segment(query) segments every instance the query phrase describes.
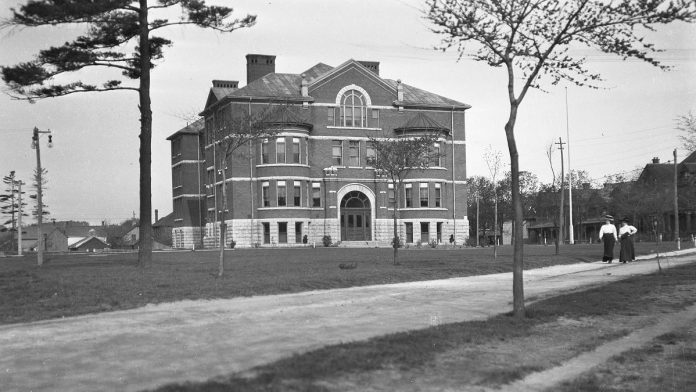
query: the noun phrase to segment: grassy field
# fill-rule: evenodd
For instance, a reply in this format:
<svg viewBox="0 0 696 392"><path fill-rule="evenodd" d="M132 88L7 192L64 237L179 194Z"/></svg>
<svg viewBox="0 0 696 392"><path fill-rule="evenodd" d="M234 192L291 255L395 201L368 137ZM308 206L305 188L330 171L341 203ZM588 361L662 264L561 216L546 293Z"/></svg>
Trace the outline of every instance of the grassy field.
<svg viewBox="0 0 696 392"><path fill-rule="evenodd" d="M38 268L35 256L0 258L0 324L31 321L137 307L150 303L168 302L186 299L203 299L299 292L310 290L447 278L511 271L512 247L499 247L498 259L493 260L491 248L433 249L404 249L400 251L400 265L392 265L391 249L301 248L273 249L240 249L227 251L226 276L216 278L218 253L213 251L154 253L152 264L145 268L137 268L137 254L84 255L48 255L43 266ZM550 265L597 261L601 258L601 245L576 245L562 247L560 255L556 256L552 246L525 246L525 268L536 268ZM637 244L637 254L654 253L654 244ZM356 269L339 269L338 264L357 262Z"/></svg>
<svg viewBox="0 0 696 392"><path fill-rule="evenodd" d="M531 373L554 367L582 353L656 322L674 312L693 304L696 299L696 264L668 269L664 274L638 276L586 291L561 295L528 305L528 318L518 322L508 315L497 316L485 321L462 322L370 339L366 341L336 345L294 356L238 374L221 375L206 382L165 385L156 392L246 391L333 391L396 390L400 391L447 390L478 390L482 387L497 388ZM554 391L688 391L696 384L696 328L662 336L646 347L619 355L607 364L589 364L599 366L575 380L570 380Z"/></svg>

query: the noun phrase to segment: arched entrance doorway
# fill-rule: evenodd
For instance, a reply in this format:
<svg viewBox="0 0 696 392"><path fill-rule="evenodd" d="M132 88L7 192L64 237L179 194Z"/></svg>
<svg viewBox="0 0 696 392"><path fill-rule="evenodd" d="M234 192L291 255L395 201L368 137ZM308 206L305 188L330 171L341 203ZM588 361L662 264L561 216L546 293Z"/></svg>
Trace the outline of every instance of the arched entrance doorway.
<svg viewBox="0 0 696 392"><path fill-rule="evenodd" d="M341 199L340 208L340 217L341 241L371 241L371 207L369 198L363 193L359 191L350 191Z"/></svg>

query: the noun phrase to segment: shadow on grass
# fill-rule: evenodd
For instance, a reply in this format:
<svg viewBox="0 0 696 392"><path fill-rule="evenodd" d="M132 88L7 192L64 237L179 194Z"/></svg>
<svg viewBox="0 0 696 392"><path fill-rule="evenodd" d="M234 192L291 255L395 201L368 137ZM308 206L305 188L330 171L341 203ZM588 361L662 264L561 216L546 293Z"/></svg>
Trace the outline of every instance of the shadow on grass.
<svg viewBox="0 0 696 392"><path fill-rule="evenodd" d="M422 330L400 333L374 338L364 341L335 345L287 358L243 372L199 383L170 384L155 390L161 392L225 391L327 391L320 382L340 375L361 373L384 369L412 370L428 365L440 354L457 348L515 339L529 336L535 326L554 321L561 317L577 319L582 317L628 315L639 314L652 306L682 309L694 301L662 301L660 294L667 294L677 286L696 282L696 264L670 269L666 274L638 276L586 291L572 293L539 301L528 306L526 319L516 320L509 314L496 316L486 321L474 321L443 325ZM498 385L516 380L541 369L537 366L522 365L517 367L512 366L479 374L482 385ZM601 344L631 332L623 330L615 333L599 336L575 349L582 351L590 350ZM580 390L594 390L591 379Z"/></svg>

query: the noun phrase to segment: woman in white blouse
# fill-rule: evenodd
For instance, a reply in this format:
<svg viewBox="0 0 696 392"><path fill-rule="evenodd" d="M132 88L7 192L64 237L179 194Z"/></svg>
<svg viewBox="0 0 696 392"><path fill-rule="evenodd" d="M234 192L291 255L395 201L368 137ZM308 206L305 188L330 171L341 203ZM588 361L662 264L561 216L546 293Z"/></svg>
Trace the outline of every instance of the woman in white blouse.
<svg viewBox="0 0 696 392"><path fill-rule="evenodd" d="M620 245L620 262L624 263L635 260L635 254L633 240L633 236L637 233L637 229L633 226L629 224L628 218L623 218L621 224L619 231Z"/></svg>
<svg viewBox="0 0 696 392"><path fill-rule="evenodd" d="M614 218L610 215L605 215L605 223L600 229L599 234L599 238L604 244L603 262L611 263L613 260L613 251L614 245L617 240L617 233L616 228L612 222Z"/></svg>

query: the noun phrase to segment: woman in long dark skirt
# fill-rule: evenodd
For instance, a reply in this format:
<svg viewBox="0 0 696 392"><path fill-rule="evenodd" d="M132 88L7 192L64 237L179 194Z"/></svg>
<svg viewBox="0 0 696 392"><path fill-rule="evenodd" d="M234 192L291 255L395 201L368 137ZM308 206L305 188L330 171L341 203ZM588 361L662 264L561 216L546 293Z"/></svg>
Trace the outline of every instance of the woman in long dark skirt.
<svg viewBox="0 0 696 392"><path fill-rule="evenodd" d="M621 223L621 226L619 230L620 246L620 262L624 263L635 260L635 253L633 240L633 236L637 233L637 229L633 226L628 223L628 219L624 218Z"/></svg>
<svg viewBox="0 0 696 392"><path fill-rule="evenodd" d="M603 257L602 261L610 263L613 261L613 251L614 245L617 240L617 234L616 227L612 223L613 217L610 215L605 215L605 223L600 229L599 234L599 238L604 244L604 250Z"/></svg>

